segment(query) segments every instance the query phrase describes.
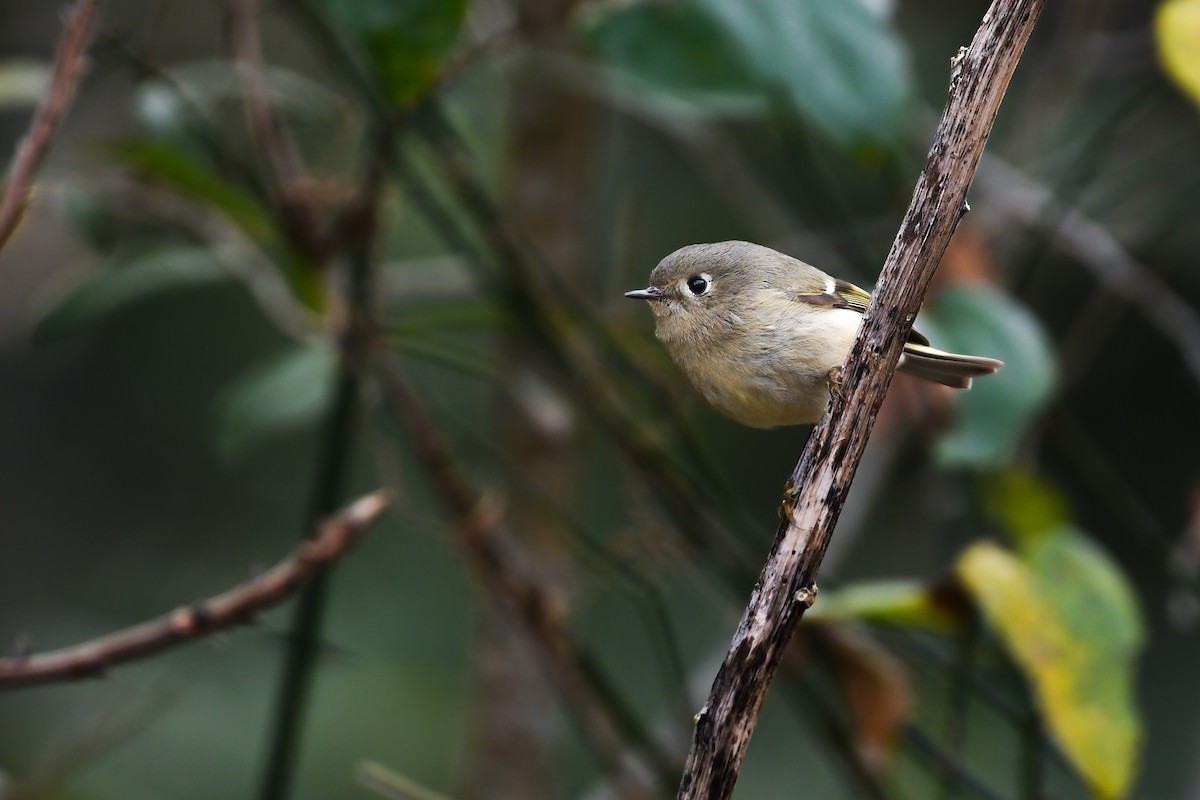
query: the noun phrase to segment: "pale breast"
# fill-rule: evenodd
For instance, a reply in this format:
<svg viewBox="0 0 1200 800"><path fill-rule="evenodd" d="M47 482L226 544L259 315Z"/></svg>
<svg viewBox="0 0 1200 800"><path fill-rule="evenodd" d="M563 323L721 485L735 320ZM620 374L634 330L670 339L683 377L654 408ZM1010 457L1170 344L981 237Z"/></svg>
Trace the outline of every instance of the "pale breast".
<svg viewBox="0 0 1200 800"><path fill-rule="evenodd" d="M820 418L828 397L827 376L830 368L843 364L861 316L850 310L830 309L821 312L813 323L812 315L780 314L755 328L744 324L727 331L723 341L713 341L672 355L692 384L715 409L744 424L759 427L812 423Z"/></svg>

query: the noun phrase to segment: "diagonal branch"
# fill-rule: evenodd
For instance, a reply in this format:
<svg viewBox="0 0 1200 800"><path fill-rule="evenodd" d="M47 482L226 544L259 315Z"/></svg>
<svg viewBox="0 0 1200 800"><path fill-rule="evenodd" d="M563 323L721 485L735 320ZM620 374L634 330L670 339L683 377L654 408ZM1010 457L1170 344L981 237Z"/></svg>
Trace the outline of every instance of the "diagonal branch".
<svg viewBox="0 0 1200 800"><path fill-rule="evenodd" d="M731 796L764 696L795 626L816 595L815 578L907 336L938 263L960 219L967 209L966 195L1009 80L1044 4L1044 0L994 0L973 40L953 60L949 98L911 202L892 247L844 371L845 391L832 399L827 416L815 428L789 482L797 491L790 497L772 549L698 720L678 795L679 800L723 800Z"/></svg>
<svg viewBox="0 0 1200 800"><path fill-rule="evenodd" d="M322 524L319 534L298 546L292 555L264 574L204 602L179 608L167 615L81 644L41 654L0 659L0 691L26 686L98 676L114 665L150 656L182 643L228 628L252 622L257 614L284 601L316 574L329 568L364 536L369 526L386 510L390 502L385 491L376 491L361 498Z"/></svg>
<svg viewBox="0 0 1200 800"><path fill-rule="evenodd" d="M65 26L57 48L50 87L34 116L29 129L19 145L10 168L0 201L0 249L4 246L15 231L28 204L32 180L46 154L69 108L86 67L85 55L99 14L99 0L80 0L66 15Z"/></svg>

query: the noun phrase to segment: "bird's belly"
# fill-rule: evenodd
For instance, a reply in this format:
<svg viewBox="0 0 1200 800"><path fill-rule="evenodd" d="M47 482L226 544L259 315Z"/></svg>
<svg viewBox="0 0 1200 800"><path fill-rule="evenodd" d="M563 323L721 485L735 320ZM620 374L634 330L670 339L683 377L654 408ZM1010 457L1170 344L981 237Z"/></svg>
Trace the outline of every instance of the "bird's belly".
<svg viewBox="0 0 1200 800"><path fill-rule="evenodd" d="M678 346L670 348L678 364L693 385L716 410L746 425L761 427L815 423L820 419L829 396L828 377L830 369L843 365L862 317L851 310L831 309L821 313L819 322L791 313L778 315L769 324L752 330L728 331L723 340L696 347Z"/></svg>
<svg viewBox="0 0 1200 800"><path fill-rule="evenodd" d="M783 425L810 424L819 420L829 396L827 378L829 369L837 364L819 365L793 359L781 358L775 354L760 358L743 356L713 359L702 374L685 366L684 370L693 385L715 409L741 423L755 427L774 427Z"/></svg>

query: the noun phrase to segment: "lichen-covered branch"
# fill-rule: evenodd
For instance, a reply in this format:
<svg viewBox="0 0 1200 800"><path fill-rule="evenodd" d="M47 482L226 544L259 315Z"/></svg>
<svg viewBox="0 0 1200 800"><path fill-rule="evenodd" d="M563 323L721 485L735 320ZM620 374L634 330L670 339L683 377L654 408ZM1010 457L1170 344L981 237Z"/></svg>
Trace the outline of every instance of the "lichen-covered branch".
<svg viewBox="0 0 1200 800"><path fill-rule="evenodd" d="M797 622L816 597L815 578L905 341L942 254L967 207L966 196L1007 85L1044 4L1044 0L994 0L972 42L953 59L948 102L909 207L888 256L875 293L845 367L842 392L832 400L825 418L817 425L791 477L792 493L770 554L705 704L700 713L678 795L681 800L723 800L732 794L762 701Z"/></svg>

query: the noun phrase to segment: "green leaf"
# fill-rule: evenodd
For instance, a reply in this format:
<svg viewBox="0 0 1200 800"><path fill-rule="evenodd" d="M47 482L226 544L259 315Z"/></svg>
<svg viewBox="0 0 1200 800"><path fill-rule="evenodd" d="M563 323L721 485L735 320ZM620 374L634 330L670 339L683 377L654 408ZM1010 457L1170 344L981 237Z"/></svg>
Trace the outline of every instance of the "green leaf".
<svg viewBox="0 0 1200 800"><path fill-rule="evenodd" d="M1159 58L1167 75L1196 103L1200 105L1200 0L1168 0L1157 7L1154 22L1154 37Z"/></svg>
<svg viewBox="0 0 1200 800"><path fill-rule="evenodd" d="M1041 477L1015 469L1001 471L988 476L984 489L984 502L991 516L999 522L1022 550L1034 544L1044 536L1060 532L1071 524L1067 501L1059 490Z"/></svg>
<svg viewBox="0 0 1200 800"><path fill-rule="evenodd" d="M172 189L179 194L204 206L218 210L230 218L257 242L267 242L275 236L270 215L255 197L223 179L207 164L201 163L191 154L171 145L147 140L121 140L109 144L106 150L115 160L140 174L146 181Z"/></svg>
<svg viewBox="0 0 1200 800"><path fill-rule="evenodd" d="M1006 463L1027 425L1052 397L1056 384L1056 366L1049 339L1036 319L1021 305L1007 295L986 287L957 287L945 290L927 313L940 331L935 345L942 349L997 358L1006 364L997 374L976 379L970 391L959 393L954 425L938 444L937 452L943 464L981 467Z"/></svg>
<svg viewBox="0 0 1200 800"><path fill-rule="evenodd" d="M325 412L331 401L335 364L334 353L322 342L299 345L253 369L225 390L217 405L217 448L226 458L238 458L266 440L282 433L294 431L312 423Z"/></svg>
<svg viewBox="0 0 1200 800"><path fill-rule="evenodd" d="M888 580L860 582L828 592L821 592L812 608L804 615L804 620L813 622L855 620L945 631L957 627L959 616L938 589L915 581Z"/></svg>
<svg viewBox="0 0 1200 800"><path fill-rule="evenodd" d="M637 88L681 101L700 110L721 114L765 111L766 105L761 82L756 72L743 58L741 50L730 34L696 3L659 3L643 2L616 13L600 8L582 16L582 32L587 42Z"/></svg>
<svg viewBox="0 0 1200 800"><path fill-rule="evenodd" d="M797 110L815 127L841 144L886 142L901 133L911 90L908 57L902 41L889 25L859 0L767 0L733 3L723 0L701 0L706 9L733 34L747 60L767 83L781 88Z"/></svg>
<svg viewBox="0 0 1200 800"><path fill-rule="evenodd" d="M957 574L1034 688L1049 727L1074 765L1101 798L1125 797L1136 774L1141 725L1134 701L1135 659L1143 638L1142 622L1135 599L1119 569L1086 538L1075 533L1062 533L1039 539L1023 559L991 542L980 542L967 549L958 560Z"/></svg>
<svg viewBox="0 0 1200 800"><path fill-rule="evenodd" d="M49 85L51 77L51 68L47 63L26 60L12 59L0 63L0 109L8 109L39 104Z"/></svg>
<svg viewBox="0 0 1200 800"><path fill-rule="evenodd" d="M468 6L466 0L321 0L320 5L361 43L373 66L385 97L399 105L409 105L420 99L435 83L445 58L456 41Z"/></svg>
<svg viewBox="0 0 1200 800"><path fill-rule="evenodd" d="M35 341L44 342L54 341L149 297L171 291L178 291L231 278L226 268L205 249L192 247L168 247L140 254L93 276L70 291L41 317L34 332Z"/></svg>
<svg viewBox="0 0 1200 800"><path fill-rule="evenodd" d="M911 78L906 48L891 26L859 0L756 0L750 3L723 0L645 0L629 5L607 3L585 18L584 35L611 64L657 92L700 105L715 114L764 108L768 100L782 98L820 132L841 145L873 144L889 141L901 133L911 91Z"/></svg>

